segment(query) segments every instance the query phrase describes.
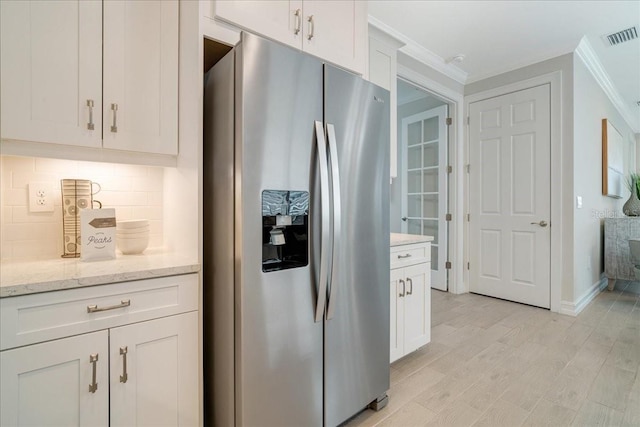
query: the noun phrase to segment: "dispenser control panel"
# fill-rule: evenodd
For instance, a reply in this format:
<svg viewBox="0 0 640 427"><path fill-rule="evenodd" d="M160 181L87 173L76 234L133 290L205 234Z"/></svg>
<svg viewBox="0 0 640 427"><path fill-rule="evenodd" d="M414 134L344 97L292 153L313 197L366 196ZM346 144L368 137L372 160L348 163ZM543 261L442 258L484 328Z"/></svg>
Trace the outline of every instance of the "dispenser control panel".
<svg viewBox="0 0 640 427"><path fill-rule="evenodd" d="M263 190L262 195L262 272L269 272L301 267L308 265L309 253L308 237L309 231L309 192L303 191L279 190Z"/></svg>

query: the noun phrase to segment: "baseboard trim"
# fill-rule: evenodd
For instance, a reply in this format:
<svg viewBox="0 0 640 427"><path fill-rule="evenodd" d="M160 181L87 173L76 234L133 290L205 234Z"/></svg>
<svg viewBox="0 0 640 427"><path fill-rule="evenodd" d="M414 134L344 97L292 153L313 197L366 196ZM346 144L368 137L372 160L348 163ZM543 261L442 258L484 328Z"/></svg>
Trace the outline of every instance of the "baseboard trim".
<svg viewBox="0 0 640 427"><path fill-rule="evenodd" d="M561 301L561 307L558 313L575 317L604 289L607 287L607 278L603 276L599 281L595 283L575 302L565 301Z"/></svg>

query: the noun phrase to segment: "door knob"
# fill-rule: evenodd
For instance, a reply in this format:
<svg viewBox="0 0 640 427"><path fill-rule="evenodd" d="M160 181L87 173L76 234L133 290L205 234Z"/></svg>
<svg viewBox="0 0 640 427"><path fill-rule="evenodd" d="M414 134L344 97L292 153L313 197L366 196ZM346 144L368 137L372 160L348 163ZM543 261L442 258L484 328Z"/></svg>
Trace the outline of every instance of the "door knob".
<svg viewBox="0 0 640 427"><path fill-rule="evenodd" d="M545 227L549 224L545 221L543 220L539 222L531 222L532 225L539 225L541 227Z"/></svg>
<svg viewBox="0 0 640 427"><path fill-rule="evenodd" d="M406 222L408 218L406 217L402 217L401 220Z"/></svg>

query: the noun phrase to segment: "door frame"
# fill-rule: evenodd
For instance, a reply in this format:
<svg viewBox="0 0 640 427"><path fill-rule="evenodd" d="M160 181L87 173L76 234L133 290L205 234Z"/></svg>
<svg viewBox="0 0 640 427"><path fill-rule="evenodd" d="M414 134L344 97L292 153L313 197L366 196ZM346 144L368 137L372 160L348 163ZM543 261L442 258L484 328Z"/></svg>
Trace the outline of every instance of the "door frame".
<svg viewBox="0 0 640 427"><path fill-rule="evenodd" d="M550 311L559 312L561 308L562 272L563 260L562 233L563 229L562 206L561 207L563 189L562 164L563 136L562 119L562 71L558 70L550 73L476 93L464 97L464 111L467 118L469 117L469 108L471 103L546 84L550 84L550 106L551 118L550 122L551 152L550 164L551 168L551 210L550 231L551 235L550 250L551 261L550 270ZM470 185L468 172L463 180L464 206L464 212L469 213L470 209L469 193ZM465 221L463 234L465 265L470 257L469 232L469 223ZM469 127L467 123L465 127L466 135L464 145L464 152L465 164L469 165L470 155L470 140ZM464 269L464 282L468 293L470 276L469 269Z"/></svg>
<svg viewBox="0 0 640 427"><path fill-rule="evenodd" d="M450 88L398 62L397 69L397 77L402 79L444 100L449 105L449 117L453 118L453 123L448 130L448 164L452 167L452 171L449 175L448 194L447 193L449 212L452 216L448 229L448 259L453 264L448 272L447 287L449 292L456 294L468 293L469 289L468 285L465 281L465 269L466 263L464 233L465 224L463 214L465 212L464 185L466 177L464 171L465 153L464 126L465 120L464 97L463 93Z"/></svg>

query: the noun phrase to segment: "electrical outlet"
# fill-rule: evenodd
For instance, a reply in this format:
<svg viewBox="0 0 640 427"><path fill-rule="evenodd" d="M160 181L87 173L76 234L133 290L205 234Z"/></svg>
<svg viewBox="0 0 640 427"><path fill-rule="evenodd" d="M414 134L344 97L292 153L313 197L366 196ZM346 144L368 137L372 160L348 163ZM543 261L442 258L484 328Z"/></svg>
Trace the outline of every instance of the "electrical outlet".
<svg viewBox="0 0 640 427"><path fill-rule="evenodd" d="M44 182L30 182L28 186L29 188L29 212L54 212L53 194L54 194L52 185Z"/></svg>

